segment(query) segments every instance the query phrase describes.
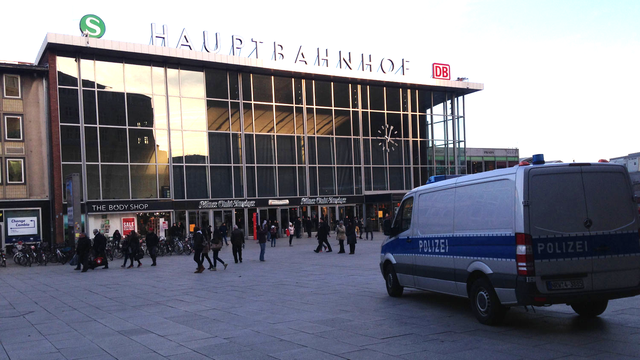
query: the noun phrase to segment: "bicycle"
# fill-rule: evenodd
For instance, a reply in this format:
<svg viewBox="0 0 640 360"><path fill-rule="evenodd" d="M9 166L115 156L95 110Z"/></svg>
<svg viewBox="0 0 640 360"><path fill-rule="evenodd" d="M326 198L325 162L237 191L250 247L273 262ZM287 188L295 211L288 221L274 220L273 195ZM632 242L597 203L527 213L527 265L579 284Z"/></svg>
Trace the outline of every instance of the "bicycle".
<svg viewBox="0 0 640 360"><path fill-rule="evenodd" d="M0 266L2 267L6 267L6 256L4 250L5 249L0 249Z"/></svg>

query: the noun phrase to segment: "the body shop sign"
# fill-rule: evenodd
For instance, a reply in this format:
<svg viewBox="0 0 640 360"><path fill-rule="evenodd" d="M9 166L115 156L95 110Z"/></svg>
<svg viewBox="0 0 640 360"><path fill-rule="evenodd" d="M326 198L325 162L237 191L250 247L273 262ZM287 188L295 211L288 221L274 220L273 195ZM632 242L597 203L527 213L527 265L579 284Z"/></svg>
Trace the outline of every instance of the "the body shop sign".
<svg viewBox="0 0 640 360"><path fill-rule="evenodd" d="M15 218L9 218L7 222L7 232L9 236L38 235L38 222L37 217L17 217Z"/></svg>

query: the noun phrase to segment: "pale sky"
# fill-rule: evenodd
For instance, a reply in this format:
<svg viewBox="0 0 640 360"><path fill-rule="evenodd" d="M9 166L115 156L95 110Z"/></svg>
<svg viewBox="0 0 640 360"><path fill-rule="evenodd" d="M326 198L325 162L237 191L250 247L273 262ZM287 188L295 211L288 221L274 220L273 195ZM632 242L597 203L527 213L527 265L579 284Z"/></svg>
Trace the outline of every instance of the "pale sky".
<svg viewBox="0 0 640 360"><path fill-rule="evenodd" d="M0 24L0 60L33 62L47 33L79 35L79 19L86 14L97 14L107 24L104 39L133 43L150 44L150 23L169 26L169 44L174 47L182 30L186 28L194 43L201 43L202 31L219 32L224 40L234 35L280 42L295 46L324 47L336 50L371 53L378 56L410 59L413 75L431 77L431 63L445 63L451 66L452 79L465 76L472 82L484 83L484 90L466 97L466 125L467 147L518 148L522 157L543 152L547 160L589 162L640 152L638 103L639 92L635 87L640 81L640 32L636 22L640 17L640 1L546 1L485 0L449 1L326 1L314 2L292 1L184 1L111 1L107 2L63 1L51 8L35 2L11 2L3 8L21 16L4 16Z"/></svg>

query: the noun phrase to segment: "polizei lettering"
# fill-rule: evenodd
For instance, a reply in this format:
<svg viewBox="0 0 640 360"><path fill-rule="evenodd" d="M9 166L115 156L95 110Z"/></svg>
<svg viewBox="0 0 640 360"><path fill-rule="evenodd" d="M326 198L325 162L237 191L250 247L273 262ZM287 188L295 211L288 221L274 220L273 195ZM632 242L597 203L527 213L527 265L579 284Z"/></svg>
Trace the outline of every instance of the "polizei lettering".
<svg viewBox="0 0 640 360"><path fill-rule="evenodd" d="M561 254L580 253L588 251L588 244L586 240L580 241L574 241L552 242L539 242L537 245L537 250L538 254Z"/></svg>
<svg viewBox="0 0 640 360"><path fill-rule="evenodd" d="M438 239L434 240L419 240L419 252L430 253L448 253L449 247L448 240L444 239Z"/></svg>

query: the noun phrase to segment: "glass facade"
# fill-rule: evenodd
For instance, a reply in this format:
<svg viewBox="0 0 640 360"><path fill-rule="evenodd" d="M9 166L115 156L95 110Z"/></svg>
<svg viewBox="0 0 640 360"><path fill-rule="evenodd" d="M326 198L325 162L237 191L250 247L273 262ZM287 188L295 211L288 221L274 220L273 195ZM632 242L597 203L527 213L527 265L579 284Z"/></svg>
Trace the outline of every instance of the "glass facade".
<svg viewBox="0 0 640 360"><path fill-rule="evenodd" d="M151 63L138 63L93 57L73 57L57 56L61 146L63 178L70 172L80 172L86 179L85 200L183 199L188 200L322 196L355 196L370 193L403 192L425 183L430 175L468 172L464 154L464 97L456 97L451 93L351 82L327 81Z"/></svg>

